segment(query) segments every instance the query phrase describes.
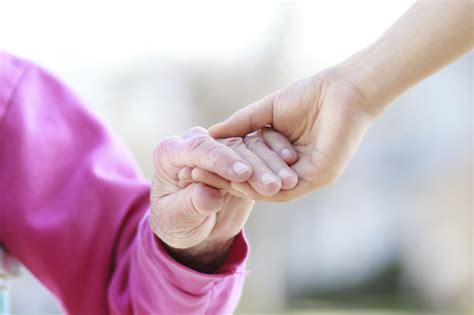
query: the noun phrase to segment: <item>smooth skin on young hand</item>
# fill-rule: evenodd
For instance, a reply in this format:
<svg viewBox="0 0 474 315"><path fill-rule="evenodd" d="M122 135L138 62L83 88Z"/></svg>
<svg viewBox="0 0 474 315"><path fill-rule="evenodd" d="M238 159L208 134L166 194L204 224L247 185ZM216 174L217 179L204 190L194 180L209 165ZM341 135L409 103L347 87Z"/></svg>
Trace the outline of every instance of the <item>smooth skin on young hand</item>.
<svg viewBox="0 0 474 315"><path fill-rule="evenodd" d="M415 4L373 44L354 55L344 62L320 73L298 81L238 111L225 121L209 128L210 135L217 139L230 137L243 136L268 125L288 138L294 146L298 155L298 161L291 167L299 177L298 185L294 189L281 191L271 196L261 195L246 183L232 181L232 188L255 200L279 201L291 200L332 183L341 175L358 148L365 134L373 122L392 101L410 87L472 49L474 43L473 28L474 1L442 1L438 2L420 1Z"/></svg>

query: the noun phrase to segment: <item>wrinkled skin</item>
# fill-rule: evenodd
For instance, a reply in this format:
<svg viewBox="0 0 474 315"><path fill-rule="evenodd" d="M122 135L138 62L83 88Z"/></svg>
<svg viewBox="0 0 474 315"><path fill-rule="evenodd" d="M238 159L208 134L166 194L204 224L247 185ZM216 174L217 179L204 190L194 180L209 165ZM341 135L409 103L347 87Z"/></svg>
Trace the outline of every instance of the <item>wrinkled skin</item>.
<svg viewBox="0 0 474 315"><path fill-rule="evenodd" d="M254 201L232 189L231 183L245 183L260 194L267 196L275 195L281 190L291 189L296 186L298 178L288 165L296 161L296 153L287 139L269 128L260 131L245 138L230 138L217 141L208 135L206 130L199 128L192 128L181 136L168 138L160 143L154 153L155 174L151 192L151 212L150 221L153 231L164 243L175 259L197 270L211 272L222 262L234 236L241 230L249 215ZM236 161L245 169L238 168L240 175L234 171Z"/></svg>

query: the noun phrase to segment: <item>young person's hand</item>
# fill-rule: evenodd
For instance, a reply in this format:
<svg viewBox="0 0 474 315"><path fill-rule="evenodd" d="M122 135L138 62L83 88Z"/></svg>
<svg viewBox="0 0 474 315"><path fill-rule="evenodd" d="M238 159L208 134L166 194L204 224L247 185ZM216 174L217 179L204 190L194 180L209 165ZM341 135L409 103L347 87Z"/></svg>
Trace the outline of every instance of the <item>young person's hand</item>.
<svg viewBox="0 0 474 315"><path fill-rule="evenodd" d="M266 196L271 196L283 189L292 189L297 184L298 178L288 165L295 162L297 158L295 150L287 139L271 129L267 129L245 139L239 138L230 138L217 141L208 135L207 130L200 128L192 128L179 137L172 137L164 140L159 144L154 153L155 174L151 192L151 208L150 223L154 232L164 243L173 257L185 265L202 272L213 272L224 259L233 239L243 228L254 202L231 188L231 182L247 183L256 193Z"/></svg>
<svg viewBox="0 0 474 315"><path fill-rule="evenodd" d="M298 184L294 189L281 191L275 195L266 196L256 193L246 182L232 182L232 188L251 198L257 200L280 201L290 200L322 187L331 183L342 173L358 147L364 135L374 119L371 113L366 109L367 101L355 87L340 77L335 70L331 70L298 81L237 112L225 121L210 128L209 133L217 139L235 136L242 136L270 124L276 130L288 138L296 150L299 159L291 167L298 176L299 180Z"/></svg>
<svg viewBox="0 0 474 315"><path fill-rule="evenodd" d="M238 111L225 121L209 128L210 134L215 138L242 136L268 125L288 138L298 151L298 162L291 167L298 175L300 180L298 186L292 190L284 190L271 197L255 194L246 183L233 183L231 187L240 191L251 198L275 201L290 200L331 183L339 177L356 151L364 135L374 119L387 107L390 102L411 86L473 48L474 40L472 22L472 13L474 9L474 1L441 1L437 2L419 1L373 44L351 57L340 65L321 73L296 82Z"/></svg>

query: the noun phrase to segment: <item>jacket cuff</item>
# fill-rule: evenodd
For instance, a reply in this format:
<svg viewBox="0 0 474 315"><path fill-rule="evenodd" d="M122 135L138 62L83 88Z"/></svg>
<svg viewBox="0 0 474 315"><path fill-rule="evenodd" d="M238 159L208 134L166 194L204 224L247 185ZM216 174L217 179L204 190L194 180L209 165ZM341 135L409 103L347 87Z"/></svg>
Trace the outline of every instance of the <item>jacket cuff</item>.
<svg viewBox="0 0 474 315"><path fill-rule="evenodd" d="M209 290L212 286L223 280L234 276L245 277L245 265L249 251L248 243L242 230L235 237L225 261L217 270L214 274L206 274L199 272L181 264L172 258L164 246L161 240L157 238L151 229L149 222L149 216L147 213L142 220L139 227L139 233L143 239L144 251L151 261L159 268L162 275L170 282L177 287L194 294L202 294Z"/></svg>

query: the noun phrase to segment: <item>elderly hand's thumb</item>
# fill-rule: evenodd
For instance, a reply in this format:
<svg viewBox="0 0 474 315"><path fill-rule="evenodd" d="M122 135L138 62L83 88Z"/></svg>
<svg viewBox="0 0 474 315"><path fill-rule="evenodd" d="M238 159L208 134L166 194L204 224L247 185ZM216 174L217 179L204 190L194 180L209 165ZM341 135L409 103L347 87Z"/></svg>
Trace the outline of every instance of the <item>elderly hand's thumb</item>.
<svg viewBox="0 0 474 315"><path fill-rule="evenodd" d="M188 204L184 207L188 212L183 213L183 215L189 215L204 216L204 217L216 212L222 208L223 204L223 196L220 190L211 187L204 184L194 183L189 186L183 191L189 195L189 196L185 202Z"/></svg>
<svg viewBox="0 0 474 315"><path fill-rule="evenodd" d="M216 222L216 214L223 206L223 197L220 191L206 185L195 183L175 193L161 198L157 200L155 205L152 205L152 226L155 233L161 239L170 246L176 248L186 248L191 247L199 243L209 235L213 228Z"/></svg>

